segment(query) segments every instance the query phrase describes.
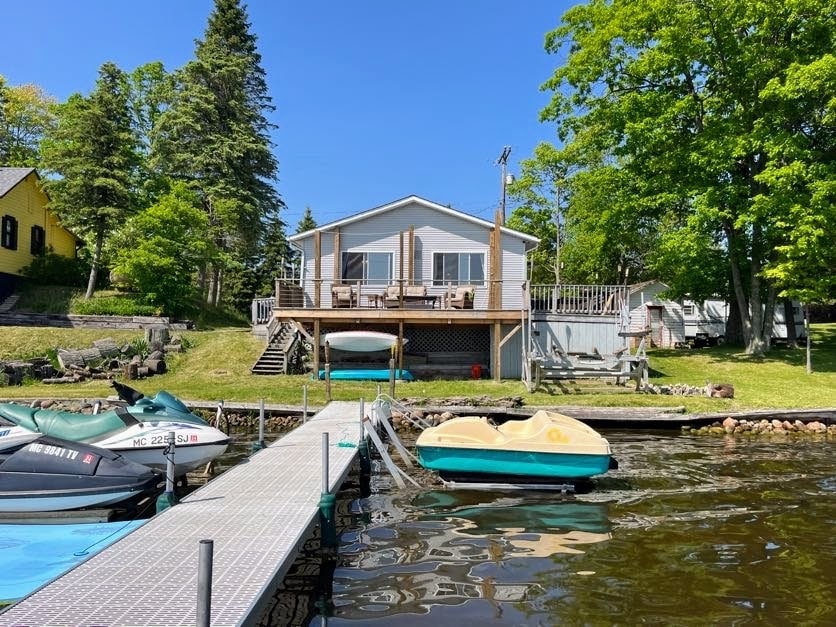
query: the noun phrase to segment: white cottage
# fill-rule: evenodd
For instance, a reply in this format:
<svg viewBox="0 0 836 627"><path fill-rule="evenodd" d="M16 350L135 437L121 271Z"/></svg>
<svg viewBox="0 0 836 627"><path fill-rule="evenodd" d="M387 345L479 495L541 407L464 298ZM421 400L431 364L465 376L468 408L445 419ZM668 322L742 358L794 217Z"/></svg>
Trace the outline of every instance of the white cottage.
<svg viewBox="0 0 836 627"><path fill-rule="evenodd" d="M439 374L446 370L489 373L494 378L520 378L522 370L522 334L529 310L524 298L527 253L537 246L539 239L503 226L498 215L493 223L414 195L291 236L288 241L301 253L301 276L291 281L277 281L274 320L304 329L313 339L328 331L358 329L391 332L408 340L400 365Z"/></svg>

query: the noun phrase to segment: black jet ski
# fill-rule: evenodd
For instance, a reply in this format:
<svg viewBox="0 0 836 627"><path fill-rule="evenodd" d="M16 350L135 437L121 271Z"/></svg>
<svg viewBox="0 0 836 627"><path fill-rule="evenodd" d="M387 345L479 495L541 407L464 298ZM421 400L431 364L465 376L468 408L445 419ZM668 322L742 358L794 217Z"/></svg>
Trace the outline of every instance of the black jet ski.
<svg viewBox="0 0 836 627"><path fill-rule="evenodd" d="M157 492L165 477L158 471L130 461L119 454L95 446L47 436L42 436L0 457L0 512L33 512L56 511L114 504L148 493Z"/></svg>

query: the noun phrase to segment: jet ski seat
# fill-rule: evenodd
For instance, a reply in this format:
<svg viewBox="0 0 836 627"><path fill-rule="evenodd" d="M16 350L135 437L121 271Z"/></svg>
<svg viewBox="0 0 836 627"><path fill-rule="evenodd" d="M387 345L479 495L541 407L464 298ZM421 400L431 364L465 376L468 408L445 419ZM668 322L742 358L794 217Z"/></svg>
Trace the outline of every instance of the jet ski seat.
<svg viewBox="0 0 836 627"><path fill-rule="evenodd" d="M0 415L8 419L13 423L33 431L38 431L38 427L33 417L36 412L42 410L22 405L10 404L0 406Z"/></svg>
<svg viewBox="0 0 836 627"><path fill-rule="evenodd" d="M127 423L119 414L124 413L113 410L91 415L50 410L38 410L32 416L37 431L50 436L77 441L97 440L110 433L124 429ZM131 424L138 422L125 412Z"/></svg>

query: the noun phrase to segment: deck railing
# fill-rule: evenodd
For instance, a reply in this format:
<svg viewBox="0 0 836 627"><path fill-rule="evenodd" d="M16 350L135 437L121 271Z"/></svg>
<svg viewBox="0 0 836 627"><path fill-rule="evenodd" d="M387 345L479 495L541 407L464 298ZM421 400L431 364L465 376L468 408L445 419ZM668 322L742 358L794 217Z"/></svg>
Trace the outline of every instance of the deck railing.
<svg viewBox="0 0 836 627"><path fill-rule="evenodd" d="M254 325L263 325L267 324L273 319L274 315L273 311L275 307L276 298L272 297L271 297L253 299L251 306L251 323Z"/></svg>
<svg viewBox="0 0 836 627"><path fill-rule="evenodd" d="M530 289L530 306L532 312L544 312L595 315L613 315L618 314L623 303L627 302L628 288L622 285L589 285L569 284L553 285L532 285Z"/></svg>
<svg viewBox="0 0 836 627"><path fill-rule="evenodd" d="M531 285L529 291L530 298L529 305L532 312L544 312L593 315L617 315L627 301L629 288L622 285L610 285L552 284L548 285ZM303 287L280 279L276 281L277 297L261 298L252 300L252 324L265 324L272 318L274 309L305 308ZM343 283L352 287L351 308L383 307L382 293L386 284L356 283ZM456 285L437 285L426 283L428 296L435 296L437 301L428 300L424 305L445 308L449 307L450 297L455 294ZM482 285L475 288L477 293L486 293L489 287ZM323 292L331 289L331 283L321 287Z"/></svg>

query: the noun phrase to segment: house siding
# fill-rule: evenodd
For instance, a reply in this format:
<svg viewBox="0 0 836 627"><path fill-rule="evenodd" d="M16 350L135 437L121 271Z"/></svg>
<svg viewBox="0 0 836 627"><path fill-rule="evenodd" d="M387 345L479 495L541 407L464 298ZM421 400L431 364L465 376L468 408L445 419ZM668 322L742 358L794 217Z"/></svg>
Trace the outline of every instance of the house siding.
<svg viewBox="0 0 836 627"><path fill-rule="evenodd" d="M611 354L625 345L624 341L618 334L620 319L617 315L606 316L598 315L593 316L578 314L554 314L546 313L537 315L532 321L532 340L541 355L553 355L560 351L566 354L587 354L597 352L601 354Z"/></svg>
<svg viewBox="0 0 836 627"><path fill-rule="evenodd" d="M31 252L31 230L33 226L41 226L45 232L45 247L51 247L55 253L70 258L75 257L75 246L76 238L69 232L58 224L58 220L46 207L48 199L37 183L37 177L34 171L0 198L0 217L9 215L17 220L17 250L0 247L0 273L21 276L21 270L33 260Z"/></svg>
<svg viewBox="0 0 836 627"><path fill-rule="evenodd" d="M442 296L446 291L446 286L432 286L434 253L471 252L484 255L485 284L476 286L474 308L485 309L488 304L488 280L491 275L489 242L490 229L461 218L440 212L416 201L393 210L343 225L339 228L340 252L392 252L393 270L393 282L400 278L400 237L403 232L403 248L405 257L409 250L409 229L413 227L415 255L413 260L404 259L403 277L406 281L409 276L408 264L413 262L413 282L427 285L428 294ZM502 233L502 309L522 309L522 285L525 279L525 243L508 233ZM321 307L331 306L331 286L335 281L335 271L340 272L334 258L335 231L321 231ZM312 307L315 287L315 263L314 238L312 234L298 242L304 253L302 281L306 297L306 307ZM363 287L365 293L382 292L384 285Z"/></svg>
<svg viewBox="0 0 836 627"><path fill-rule="evenodd" d="M670 348L685 343L685 326L682 307L679 303L659 297L659 294L670 288L666 284L657 281L644 285L631 287L629 301L630 330L636 332L651 329L650 337L652 345L664 348Z"/></svg>

